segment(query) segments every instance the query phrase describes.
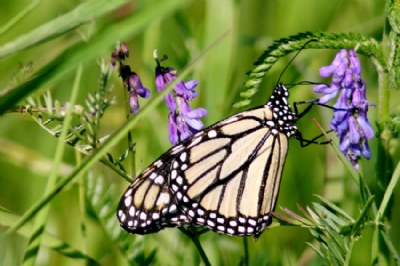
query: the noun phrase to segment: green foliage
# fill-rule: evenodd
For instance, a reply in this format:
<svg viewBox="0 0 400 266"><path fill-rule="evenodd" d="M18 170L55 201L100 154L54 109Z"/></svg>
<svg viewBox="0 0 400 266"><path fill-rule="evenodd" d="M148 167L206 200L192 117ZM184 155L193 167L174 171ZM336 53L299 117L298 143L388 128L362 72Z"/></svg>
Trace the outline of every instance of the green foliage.
<svg viewBox="0 0 400 266"><path fill-rule="evenodd" d="M68 243L64 242L54 235L50 233L45 231L43 233L43 237L44 241L43 242L44 246L53 250L59 253L63 256L71 258L77 261L83 260L87 261L89 265L100 265L100 263L86 254L77 248L72 246ZM0 209L1 225L7 227L11 226L17 222L20 217L19 217L8 210L1 207ZM31 234L33 229L32 224L28 223L19 230L18 229L18 234L24 237L28 238ZM6 261L3 261L6 266ZM10 241L10 239L4 239Z"/></svg>
<svg viewBox="0 0 400 266"><path fill-rule="evenodd" d="M32 259L29 263L40 265L177 265L267 265L399 265L399 201L398 197L400 172L398 88L400 71L398 0L388 1L385 7L375 1L348 1L332 5L315 0L299 1L224 1L216 2L186 1L119 1L67 1L64 6L47 1L6 2L0 12L4 25L0 30L0 55L4 68L0 77L3 87L0 93L1 126L0 131L0 188L0 260L3 265L21 264L24 255ZM224 118L225 114L234 112L231 103L238 107L264 102L293 52L304 50L284 73L284 81L298 78L316 80L318 68L330 61L335 51L342 48L354 48L362 55L363 75L368 86L369 98L377 106L371 110L377 138L372 141L372 160L362 162L362 172L356 173L338 150L335 139L330 147L321 146L299 149L295 141L291 144L284 172L279 202L285 214L273 213L279 220L256 241L220 235L200 229L182 228L183 235L178 229L169 229L153 235L140 236L128 234L119 227L115 211L122 192L135 176L167 149L167 116L165 107L158 107L171 86L160 94L155 94L152 51L156 49L169 56L168 63L176 68L182 79L189 75L200 82L199 96L195 105L206 106L210 114L208 124ZM145 86L153 90L151 100L142 100L140 113L132 117L126 111L126 91L115 73L110 73L107 66L113 47L119 41L127 41L130 48L132 69L141 76ZM56 183L49 188L45 185L50 179L38 165L45 163L48 169L61 162L55 151L61 141L66 145L62 162L68 166L64 172L53 170ZM73 75L82 66L84 75L79 80L79 94L76 104L70 105ZM330 110L318 110L312 114L326 128ZM313 97L308 91L292 91L290 100L299 101ZM298 126L309 135L320 135L311 121ZM26 243L38 235L40 240L36 247ZM45 219L38 219L46 208L51 209ZM301 216L292 211L297 202L300 206ZM71 117L68 123L66 114L69 110ZM298 6L308 6L299 12ZM315 199L311 194L321 194Z"/></svg>
<svg viewBox="0 0 400 266"><path fill-rule="evenodd" d="M150 252L150 254L146 254L144 247L143 238L135 238L132 242L132 237L120 228L119 224L115 216L116 203L115 198L118 194L115 186L112 185L108 187L105 186L103 178L97 178L90 175L88 178L85 200L86 200L89 214L101 226L104 233L110 241L118 250L129 265L150 265L154 259L156 253L155 249Z"/></svg>
<svg viewBox="0 0 400 266"><path fill-rule="evenodd" d="M250 100L258 90L259 85L268 71L278 60L294 51L298 51L304 49L351 49L356 47L358 53L367 55L377 60L382 67L384 67L384 59L378 43L375 39L366 37L360 34L352 34L320 32L316 33L307 32L291 36L287 38L283 38L276 41L264 51L255 63L255 67L248 73L249 78L245 83L246 90L239 95L244 98L244 99L234 104L234 107L239 108L250 104Z"/></svg>
<svg viewBox="0 0 400 266"><path fill-rule="evenodd" d="M88 154L105 140L108 136L98 137L97 135L100 125L100 121L111 102L109 98L110 91L108 85L109 72L103 64L99 79L100 81L97 91L92 94L89 93L85 102L85 106L76 105L72 106L67 102L62 104L57 100L54 101L49 90L41 97L34 98L30 96L27 100L28 103L24 105L25 110L29 113L36 122L50 134L59 138L64 122L67 108L72 108L73 121L76 122L68 128L68 133L65 139L66 143L72 146L81 153Z"/></svg>
<svg viewBox="0 0 400 266"><path fill-rule="evenodd" d="M312 208L308 207L305 209L298 207L304 216L304 218L285 208L282 210L289 216L285 217L278 214L276 217L289 224L304 227L308 229L313 237L314 241L318 243L318 246L308 243L313 250L322 258L327 265L349 265L352 249L355 243L359 238L363 229L368 226L370 226L370 222L367 217L373 201L373 197L370 198L363 208L359 216L356 220L334 204L322 197L318 196L321 203L312 202Z"/></svg>

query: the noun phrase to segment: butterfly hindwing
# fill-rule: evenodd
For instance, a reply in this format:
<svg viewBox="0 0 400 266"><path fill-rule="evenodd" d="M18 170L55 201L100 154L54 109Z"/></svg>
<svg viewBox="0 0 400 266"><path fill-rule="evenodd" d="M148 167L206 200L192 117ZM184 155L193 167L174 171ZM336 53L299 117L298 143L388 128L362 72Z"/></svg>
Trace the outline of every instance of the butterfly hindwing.
<svg viewBox="0 0 400 266"><path fill-rule="evenodd" d="M150 166L139 176L132 183L125 192L120 202L117 213L118 218L122 227L129 232L139 234L144 234L157 232L165 227L180 226L188 223L188 218L180 212L179 207L168 185L168 174L170 166L170 160L166 159L165 160L159 159Z"/></svg>

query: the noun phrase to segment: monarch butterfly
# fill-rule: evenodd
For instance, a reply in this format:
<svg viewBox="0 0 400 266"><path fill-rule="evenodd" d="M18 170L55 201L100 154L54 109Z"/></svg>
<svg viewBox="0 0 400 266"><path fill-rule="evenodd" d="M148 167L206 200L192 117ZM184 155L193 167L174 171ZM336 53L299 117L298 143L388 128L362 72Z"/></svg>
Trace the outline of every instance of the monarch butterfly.
<svg viewBox="0 0 400 266"><path fill-rule="evenodd" d="M199 132L190 138L173 147L154 162L137 177L124 193L119 204L117 214L121 227L130 233L141 234L154 233L166 227L184 226L188 225L205 226L214 231L225 234L245 236L252 235L259 236L272 221L272 212L275 208L283 169L288 149L288 138L294 136L302 141L301 135L294 124L300 116L293 112L288 102L288 90L284 85L279 83L265 105L233 115Z"/></svg>

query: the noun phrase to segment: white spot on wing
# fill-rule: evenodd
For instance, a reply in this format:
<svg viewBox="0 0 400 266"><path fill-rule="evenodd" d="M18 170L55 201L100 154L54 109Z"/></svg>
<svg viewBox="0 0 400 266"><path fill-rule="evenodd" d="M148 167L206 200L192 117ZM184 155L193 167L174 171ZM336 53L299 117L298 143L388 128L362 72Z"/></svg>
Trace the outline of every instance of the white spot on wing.
<svg viewBox="0 0 400 266"><path fill-rule="evenodd" d="M214 130L212 130L208 132L208 137L211 138L215 138L217 136L217 132Z"/></svg>
<svg viewBox="0 0 400 266"><path fill-rule="evenodd" d="M176 182L180 185L184 184L183 183L183 178L180 176L179 175L176 179Z"/></svg>
<svg viewBox="0 0 400 266"><path fill-rule="evenodd" d="M159 168L163 165L163 162L160 160L156 160L158 161L154 162L154 165Z"/></svg>
<svg viewBox="0 0 400 266"><path fill-rule="evenodd" d="M256 220L252 219L249 219L248 222L250 225L255 226L256 226Z"/></svg>
<svg viewBox="0 0 400 266"><path fill-rule="evenodd" d="M169 209L169 213L172 213L177 211L177 207L174 203L173 205L171 205Z"/></svg>
<svg viewBox="0 0 400 266"><path fill-rule="evenodd" d="M185 152L184 152L180 155L180 159L182 162L186 161L187 157L187 153Z"/></svg>
<svg viewBox="0 0 400 266"><path fill-rule="evenodd" d="M164 177L162 175L158 175L156 179L154 181L155 184L159 184L160 185L164 183Z"/></svg>
<svg viewBox="0 0 400 266"><path fill-rule="evenodd" d="M189 148L194 146L198 144L202 139L202 137L200 136L194 139L193 140L188 147L189 147Z"/></svg>
<svg viewBox="0 0 400 266"><path fill-rule="evenodd" d="M175 154L181 151L181 149L182 151L184 147L182 145L178 145L178 146L173 147L171 151L171 154Z"/></svg>
<svg viewBox="0 0 400 266"><path fill-rule="evenodd" d="M135 209L132 205L129 210L129 214L132 218L133 217L135 213Z"/></svg>
<svg viewBox="0 0 400 266"><path fill-rule="evenodd" d="M232 220L229 222L230 226L235 227L237 226L237 222Z"/></svg>
<svg viewBox="0 0 400 266"><path fill-rule="evenodd" d="M124 195L125 197L130 196L132 192L132 188L131 188L129 189L128 189Z"/></svg>
<svg viewBox="0 0 400 266"><path fill-rule="evenodd" d="M140 214L140 218L141 220L145 220L147 217L146 213L142 212Z"/></svg>
<svg viewBox="0 0 400 266"><path fill-rule="evenodd" d="M176 196L178 200L181 200L183 196L184 195L180 192L177 192Z"/></svg>
<svg viewBox="0 0 400 266"><path fill-rule="evenodd" d="M176 170L172 170L171 173L171 179L175 179L177 176L177 171Z"/></svg>
<svg viewBox="0 0 400 266"><path fill-rule="evenodd" d="M132 198L133 197L129 196L125 198L124 203L126 207L130 207L130 206L132 202Z"/></svg>
<svg viewBox="0 0 400 266"><path fill-rule="evenodd" d="M152 180L154 180L157 176L158 175L154 172L148 177Z"/></svg>
<svg viewBox="0 0 400 266"><path fill-rule="evenodd" d="M207 223L209 226L214 227L215 225L215 223L213 221L209 220L208 219Z"/></svg>

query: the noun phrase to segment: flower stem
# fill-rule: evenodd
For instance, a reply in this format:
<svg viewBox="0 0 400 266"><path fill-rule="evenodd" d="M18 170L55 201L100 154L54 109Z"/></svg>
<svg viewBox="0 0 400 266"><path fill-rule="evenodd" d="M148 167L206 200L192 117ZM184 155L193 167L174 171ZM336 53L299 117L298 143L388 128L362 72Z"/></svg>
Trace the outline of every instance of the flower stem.
<svg viewBox="0 0 400 266"><path fill-rule="evenodd" d="M248 266L249 264L249 257L248 246L248 242L247 237L243 237L243 243L244 253L244 257L242 262L243 264L241 265Z"/></svg>
<svg viewBox="0 0 400 266"><path fill-rule="evenodd" d="M211 266L211 264L203 248L202 247L198 237L199 235L199 234L189 228L180 227L179 230L191 239L197 250L198 250L199 254L203 261L206 266Z"/></svg>

